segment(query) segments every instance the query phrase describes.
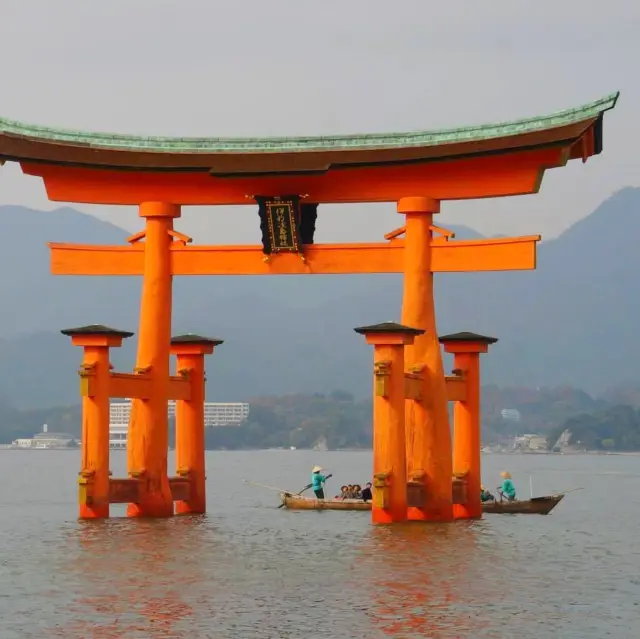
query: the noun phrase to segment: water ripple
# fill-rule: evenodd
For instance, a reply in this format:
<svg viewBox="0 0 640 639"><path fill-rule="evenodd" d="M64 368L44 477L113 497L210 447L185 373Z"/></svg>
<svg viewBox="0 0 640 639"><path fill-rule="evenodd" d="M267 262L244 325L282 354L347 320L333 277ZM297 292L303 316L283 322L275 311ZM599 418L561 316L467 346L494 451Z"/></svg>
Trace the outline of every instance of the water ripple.
<svg viewBox="0 0 640 639"><path fill-rule="evenodd" d="M0 521L0 637L4 638L233 638L244 639L316 637L349 638L545 638L582 639L612 637L627 638L640 635L640 549L635 532L640 522L640 481L633 458L548 457L544 461L546 472L536 476L537 492L583 484L586 490L569 495L551 517L488 517L477 523L372 527L367 513L314 512L298 513L276 509L278 494L246 486L243 477L291 488L304 484L317 453L209 453L209 515L157 521L114 519L103 522L76 522L75 496L76 457L66 452L1 453L0 475L7 499L2 499L3 517ZM365 481L370 471L369 453L323 453L322 463L346 481ZM527 472L542 461L515 457L508 460L517 482L528 485ZM496 475L506 458L485 457L485 475ZM124 457L113 456L114 475L124 474Z"/></svg>

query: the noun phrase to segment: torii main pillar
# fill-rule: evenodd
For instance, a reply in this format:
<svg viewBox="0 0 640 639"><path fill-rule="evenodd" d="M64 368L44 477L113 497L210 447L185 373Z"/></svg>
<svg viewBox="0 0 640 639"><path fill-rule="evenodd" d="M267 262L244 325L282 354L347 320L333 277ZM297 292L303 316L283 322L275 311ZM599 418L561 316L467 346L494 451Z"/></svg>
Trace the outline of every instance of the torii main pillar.
<svg viewBox="0 0 640 639"><path fill-rule="evenodd" d="M418 504L409 504L408 519L415 520L452 521L453 517L452 492L452 449L448 414L447 393L441 351L436 328L432 261L433 215L440 211L440 202L427 197L405 197L398 202L397 211L406 217L404 251L404 280L402 314L402 324L425 331L415 337L413 344L405 346L405 365L407 370L419 374L420 391L415 399L407 399L405 413L405 432L407 447L407 480L414 485L424 485L426 498Z"/></svg>
<svg viewBox="0 0 640 639"><path fill-rule="evenodd" d="M129 428L127 468L129 476L139 480L139 501L128 505L127 515L134 517L168 517L174 515L173 499L167 471L168 429L168 413L172 300L172 276L170 254L174 218L180 217L180 206L165 202L145 202L140 205L140 216L146 219L145 231L139 235L144 237L144 271L141 301L138 351L135 371L149 373L151 389L148 399L133 399Z"/></svg>

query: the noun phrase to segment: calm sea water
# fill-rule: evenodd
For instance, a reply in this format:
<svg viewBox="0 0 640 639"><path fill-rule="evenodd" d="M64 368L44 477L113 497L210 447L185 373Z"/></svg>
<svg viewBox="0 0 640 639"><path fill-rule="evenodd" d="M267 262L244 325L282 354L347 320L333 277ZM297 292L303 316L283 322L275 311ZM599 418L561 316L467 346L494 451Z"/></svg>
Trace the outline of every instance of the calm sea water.
<svg viewBox="0 0 640 639"><path fill-rule="evenodd" d="M520 492L528 495L530 474L535 494L584 486L567 497L550 516L487 516L482 522L373 528L368 513L294 512L276 508L279 494L242 483L245 479L297 491L307 483L310 468L317 463L333 471L336 483L365 482L370 475L371 453L282 451L208 453L208 516L145 522L118 517L102 523L76 521L77 451L0 451L0 638L54 638L312 638L547 638L580 639L612 637L626 639L640 635L640 458L619 456L483 456L485 484L497 486L499 470L510 469ZM113 476L124 476L125 453L112 452Z"/></svg>

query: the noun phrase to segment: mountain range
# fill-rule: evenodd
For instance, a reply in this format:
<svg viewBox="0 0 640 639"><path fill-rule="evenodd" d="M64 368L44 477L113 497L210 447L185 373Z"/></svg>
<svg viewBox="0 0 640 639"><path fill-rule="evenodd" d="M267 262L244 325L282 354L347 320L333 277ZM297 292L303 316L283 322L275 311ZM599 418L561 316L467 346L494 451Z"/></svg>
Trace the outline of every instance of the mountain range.
<svg viewBox="0 0 640 639"><path fill-rule="evenodd" d="M547 386L567 384L598 394L610 385L638 379L635 363L640 357L637 325L640 318L640 303L636 296L640 259L636 238L640 236L640 188L625 188L607 199L598 208L555 239L540 243L536 271L516 272L438 274L435 279L439 333L467 330L499 337L499 341L483 359L483 382L505 385ZM361 275L357 276L215 277L175 278L174 334L190 331L225 339L208 364L208 399L234 402L262 395L302 392L326 393L338 387L362 397L370 392L371 349L352 330L355 326L400 318L401 275ZM0 209L0 231L4 239L0 259L0 293L3 304L0 314L0 397L19 409L78 403L77 369L81 354L58 329L98 322L137 331L141 277L55 277L49 274L48 241L123 245L127 231L67 207L45 212L4 205ZM117 369L128 370L132 365L136 346L133 337L111 357ZM458 238L483 237L474 230L454 227Z"/></svg>

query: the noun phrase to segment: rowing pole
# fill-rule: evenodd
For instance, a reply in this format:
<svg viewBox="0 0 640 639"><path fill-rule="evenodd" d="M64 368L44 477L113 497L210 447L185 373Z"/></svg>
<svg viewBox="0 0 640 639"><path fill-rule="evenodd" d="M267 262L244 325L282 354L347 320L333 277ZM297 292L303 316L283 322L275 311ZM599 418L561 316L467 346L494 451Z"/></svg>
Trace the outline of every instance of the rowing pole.
<svg viewBox="0 0 640 639"><path fill-rule="evenodd" d="M260 487L280 492L280 493L291 494L291 491L287 491L280 488L275 487L259 483L246 480L242 480L246 483L253 486Z"/></svg>

